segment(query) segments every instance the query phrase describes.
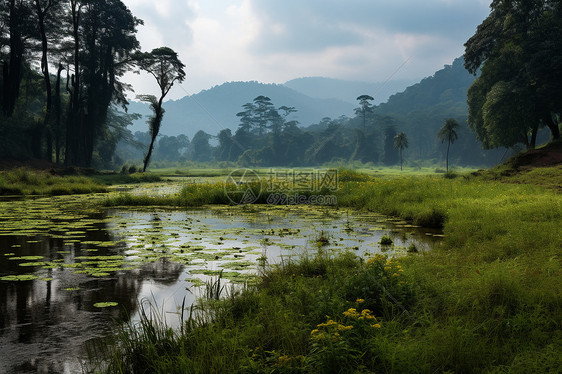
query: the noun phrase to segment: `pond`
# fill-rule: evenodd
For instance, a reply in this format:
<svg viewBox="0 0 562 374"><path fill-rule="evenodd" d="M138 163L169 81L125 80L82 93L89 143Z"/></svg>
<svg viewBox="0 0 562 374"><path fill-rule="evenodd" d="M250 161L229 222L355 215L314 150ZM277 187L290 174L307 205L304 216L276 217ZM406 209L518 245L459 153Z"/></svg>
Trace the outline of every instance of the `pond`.
<svg viewBox="0 0 562 374"><path fill-rule="evenodd" d="M81 362L85 357L84 343L108 335L117 323L138 318L139 302L148 301L162 311L169 325L177 326L182 302L188 306L204 293L205 283L215 280L220 274L223 282L238 285L255 281L259 272L271 266L313 255L321 248L328 255L347 250L366 258L382 251L390 256L403 255L412 243L420 250L428 250L440 238L439 234L379 215L325 207L295 206L265 206L211 207L189 210L165 210L155 207L138 210L87 208L100 197L90 196L0 202L0 347L0 373L71 373L82 372ZM380 245L382 235L392 237L393 245Z"/></svg>

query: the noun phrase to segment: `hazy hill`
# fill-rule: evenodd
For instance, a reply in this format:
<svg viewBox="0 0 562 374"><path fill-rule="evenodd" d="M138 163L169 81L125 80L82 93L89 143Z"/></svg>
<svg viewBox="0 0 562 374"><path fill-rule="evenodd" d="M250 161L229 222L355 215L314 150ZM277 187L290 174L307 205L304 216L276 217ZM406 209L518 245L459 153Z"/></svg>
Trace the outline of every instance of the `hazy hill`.
<svg viewBox="0 0 562 374"><path fill-rule="evenodd" d="M375 109L375 113L381 116L392 116L396 121L396 130L405 132L409 140L409 152L416 158L442 160L446 147L435 136L447 118L455 118L461 126L458 132L459 138L451 148L450 158L452 163L477 165L492 164L499 162L505 150L498 150L484 151L473 132L468 128L467 121L468 110L467 99L467 91L476 78L465 70L463 58L456 58L452 65L447 65L432 76L425 78L418 83L409 87L404 91L391 96L387 103L381 104Z"/></svg>
<svg viewBox="0 0 562 374"><path fill-rule="evenodd" d="M288 81L284 85L311 97L327 99L334 98L350 103L356 106L356 98L361 95L368 94L374 98L373 104L378 104L387 101L390 96L403 90L410 85L417 83L414 81L400 80L372 83L368 82L350 81L319 77L307 77L303 78L299 78Z"/></svg>
<svg viewBox="0 0 562 374"><path fill-rule="evenodd" d="M178 100L165 102L164 107L166 111L160 133L164 135L175 136L179 134L185 134L191 139L197 131L202 130L210 134L214 135L224 128L236 129L239 123L236 113L243 110L242 105L253 100L256 96L263 95L270 97L275 107L286 106L293 106L299 111L292 116L304 126L317 122L324 117L338 117L342 115L353 115L354 104L335 99L312 98L283 85L265 84L253 81L251 82L229 82ZM151 114L148 105L144 103L131 102L128 111L145 115ZM147 131L146 117L135 122L132 131Z"/></svg>
<svg viewBox="0 0 562 374"><path fill-rule="evenodd" d="M468 109L467 104L467 93L468 89L474 81L476 77L469 73L464 67L464 60L461 58L456 58L452 65L447 65L442 69L436 72L433 76L425 78L418 83L411 86L402 92L392 95L386 103L380 105L377 112L383 114L397 114L404 115L416 111L430 112L434 110L436 106L444 108L449 108L455 114L467 114Z"/></svg>

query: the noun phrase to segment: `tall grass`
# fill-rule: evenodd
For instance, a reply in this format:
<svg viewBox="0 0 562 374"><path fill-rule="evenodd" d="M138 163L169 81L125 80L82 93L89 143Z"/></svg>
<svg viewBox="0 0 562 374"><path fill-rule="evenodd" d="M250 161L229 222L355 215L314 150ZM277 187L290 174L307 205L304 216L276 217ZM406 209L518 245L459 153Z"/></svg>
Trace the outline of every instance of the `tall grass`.
<svg viewBox="0 0 562 374"><path fill-rule="evenodd" d="M64 177L52 175L46 172L34 171L23 168L17 169L0 173L0 195L58 195L83 194L101 192L107 192L106 188L100 184L87 177L79 176L64 176Z"/></svg>

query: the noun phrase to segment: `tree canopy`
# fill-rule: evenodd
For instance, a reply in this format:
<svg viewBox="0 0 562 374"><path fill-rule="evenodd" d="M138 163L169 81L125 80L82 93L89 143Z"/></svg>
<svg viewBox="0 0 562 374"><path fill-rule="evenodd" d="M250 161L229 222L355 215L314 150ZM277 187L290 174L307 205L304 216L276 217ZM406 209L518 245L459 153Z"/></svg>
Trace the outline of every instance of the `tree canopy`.
<svg viewBox="0 0 562 374"><path fill-rule="evenodd" d="M486 148L509 147L519 143L534 147L538 130L544 126L549 128L553 139L560 138L559 116L562 111L562 87L559 82L562 81L562 3L557 0L521 0L517 1L493 0L490 15L479 25L475 34L465 43L465 68L473 74L481 73L468 92L469 115L468 122Z"/></svg>

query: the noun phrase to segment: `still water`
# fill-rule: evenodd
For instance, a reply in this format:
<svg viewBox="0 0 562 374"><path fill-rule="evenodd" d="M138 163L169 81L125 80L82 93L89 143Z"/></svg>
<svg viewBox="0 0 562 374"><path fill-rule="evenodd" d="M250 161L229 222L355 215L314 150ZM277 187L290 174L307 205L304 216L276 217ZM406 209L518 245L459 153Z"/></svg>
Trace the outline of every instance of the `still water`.
<svg viewBox="0 0 562 374"><path fill-rule="evenodd" d="M259 272L277 264L315 255L320 240L324 252L330 255L349 250L364 258L383 252L390 256L403 255L412 243L421 251L430 249L440 235L379 215L324 207L270 206L219 207L183 211L154 208L139 210L84 209L84 198L74 197L0 202L0 348L0 373L82 373L86 342L108 335L117 323L137 318L139 303L150 302L163 312L169 325L177 326L182 302L188 306L201 296L205 284L221 274L224 282L235 284L252 283ZM393 238L393 245L385 246L378 243L384 234Z"/></svg>

